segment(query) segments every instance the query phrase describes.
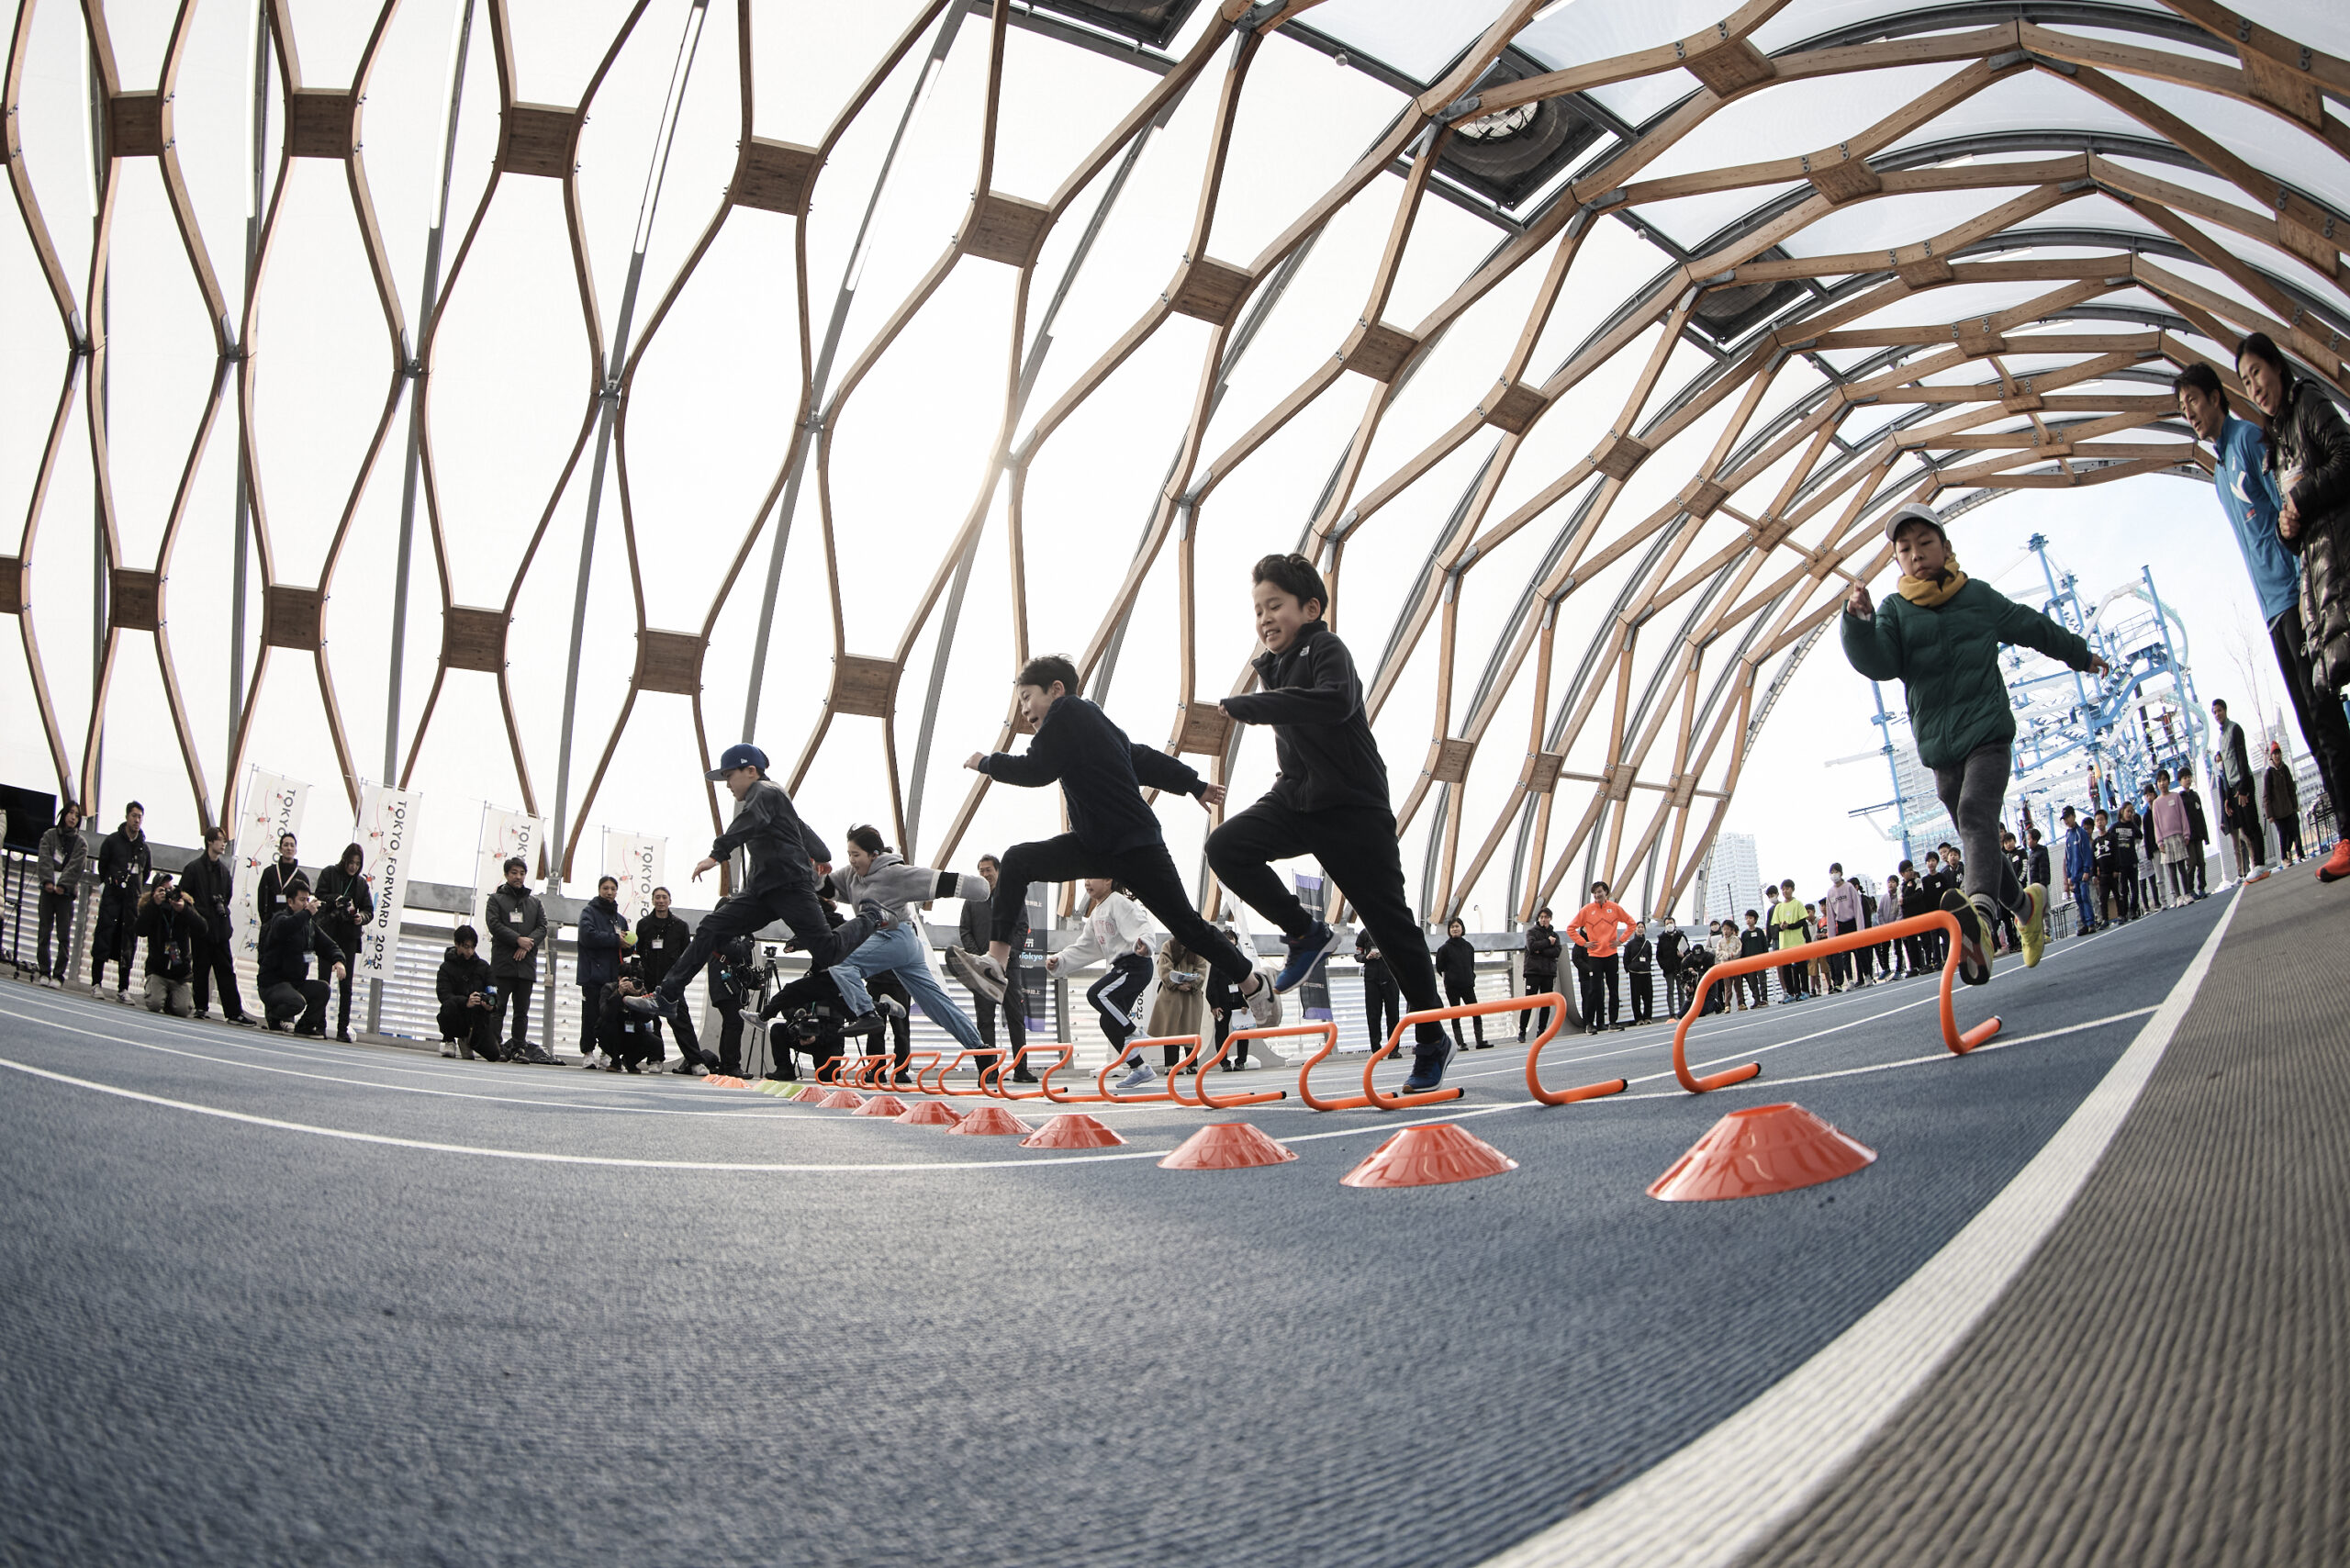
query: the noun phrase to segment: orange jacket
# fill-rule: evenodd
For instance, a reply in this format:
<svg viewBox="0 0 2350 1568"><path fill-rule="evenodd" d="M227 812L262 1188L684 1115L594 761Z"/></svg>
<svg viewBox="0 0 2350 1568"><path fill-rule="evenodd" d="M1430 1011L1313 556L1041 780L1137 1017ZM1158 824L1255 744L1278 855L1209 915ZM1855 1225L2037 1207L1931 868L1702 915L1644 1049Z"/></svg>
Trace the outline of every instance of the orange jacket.
<svg viewBox="0 0 2350 1568"><path fill-rule="evenodd" d="M1594 958L1605 958L1617 952L1619 923L1628 935L1634 923L1627 911L1612 900L1595 900L1579 911L1567 925L1568 934Z"/></svg>

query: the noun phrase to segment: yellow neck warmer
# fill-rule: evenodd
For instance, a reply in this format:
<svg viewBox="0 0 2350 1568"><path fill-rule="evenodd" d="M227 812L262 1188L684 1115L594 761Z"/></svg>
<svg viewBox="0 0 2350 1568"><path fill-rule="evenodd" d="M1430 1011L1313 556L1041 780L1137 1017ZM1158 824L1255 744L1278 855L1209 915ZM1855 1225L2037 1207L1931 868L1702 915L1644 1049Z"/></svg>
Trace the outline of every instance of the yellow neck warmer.
<svg viewBox="0 0 2350 1568"><path fill-rule="evenodd" d="M1968 579L1953 555L1948 558L1939 579L1922 579L1905 575L1899 579L1898 591L1903 598L1921 608L1935 608L1946 602L1963 588Z"/></svg>

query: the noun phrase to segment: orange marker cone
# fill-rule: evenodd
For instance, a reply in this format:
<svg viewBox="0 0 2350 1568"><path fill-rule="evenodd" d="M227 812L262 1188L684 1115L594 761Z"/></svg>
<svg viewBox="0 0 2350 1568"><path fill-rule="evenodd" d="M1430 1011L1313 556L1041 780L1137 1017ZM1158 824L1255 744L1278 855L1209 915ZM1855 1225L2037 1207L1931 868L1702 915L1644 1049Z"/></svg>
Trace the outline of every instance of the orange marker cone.
<svg viewBox="0 0 2350 1568"><path fill-rule="evenodd" d="M978 1136L1029 1134L1033 1129L1011 1112L999 1106L989 1105L977 1108L950 1130L955 1134Z"/></svg>
<svg viewBox="0 0 2350 1568"><path fill-rule="evenodd" d="M943 1103L933 1100L926 1100L896 1115L896 1120L908 1126L944 1126L955 1130L959 1130L960 1114Z"/></svg>
<svg viewBox="0 0 2350 1568"><path fill-rule="evenodd" d="M1665 1201L1700 1201L1748 1197L1800 1189L1846 1176L1876 1160L1876 1153L1797 1104L1785 1103L1745 1108L1724 1116L1648 1190L1649 1195Z"/></svg>
<svg viewBox="0 0 2350 1568"><path fill-rule="evenodd" d="M1399 1129L1341 1180L1341 1184L1360 1188L1391 1188L1465 1182L1516 1170L1518 1163L1452 1122Z"/></svg>
<svg viewBox="0 0 2350 1568"><path fill-rule="evenodd" d="M1126 1140L1089 1114L1072 1113L1055 1115L1039 1130L1022 1140L1020 1148L1102 1148L1121 1145Z"/></svg>
<svg viewBox="0 0 2350 1568"><path fill-rule="evenodd" d="M749 1086L745 1081L738 1077L720 1074L708 1074L700 1081L705 1087L711 1087L730 1089L745 1088Z"/></svg>
<svg viewBox="0 0 2350 1568"><path fill-rule="evenodd" d="M865 1102L853 1112L853 1115L873 1117L898 1117L907 1110L905 1103L893 1095L883 1093Z"/></svg>
<svg viewBox="0 0 2350 1568"><path fill-rule="evenodd" d="M817 1108L831 1109L856 1109L865 1103L863 1097L854 1091L843 1088L834 1090L813 1102Z"/></svg>
<svg viewBox="0 0 2350 1568"><path fill-rule="evenodd" d="M1233 1123L1204 1126L1158 1163L1164 1170L1224 1170L1250 1168L1297 1160L1297 1153L1272 1139L1250 1123Z"/></svg>

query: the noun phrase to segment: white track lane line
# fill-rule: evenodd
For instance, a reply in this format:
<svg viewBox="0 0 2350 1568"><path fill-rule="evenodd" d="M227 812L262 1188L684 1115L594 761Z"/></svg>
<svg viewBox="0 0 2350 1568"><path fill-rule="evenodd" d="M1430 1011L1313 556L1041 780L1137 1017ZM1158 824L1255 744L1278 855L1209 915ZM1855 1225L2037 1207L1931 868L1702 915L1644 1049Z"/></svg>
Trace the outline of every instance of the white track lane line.
<svg viewBox="0 0 2350 1568"><path fill-rule="evenodd" d="M637 1158L572 1155L442 1143L331 1128L212 1107L100 1083L0 1058L0 1066L45 1080L159 1106L308 1135L425 1150L532 1161L699 1171L891 1173L895 1172L1022 1168L1161 1158L1168 1150L1155 1148L1111 1154L999 1160L878 1163L784 1163L663 1160ZM1536 1108L1540 1103L1528 1099L1399 1121L1385 1120L1327 1131L1275 1138L1283 1145L1398 1132L1409 1128ZM1776 1084L1806 1082L1959 1060L1944 1051L1897 1061L1775 1081ZM1985 1045L1975 1054L2083 1032L2156 1011L2151 1008ZM1624 1094L1592 1103L1599 1105L1645 1100L1686 1100L1684 1093ZM349 1081L355 1086L428 1093L435 1092ZM850 1119L845 1112L839 1117L792 1117L796 1125ZM95 1039L118 1038L74 1029ZM454 1095L458 1098L487 1099L491 1096Z"/></svg>
<svg viewBox="0 0 2350 1568"><path fill-rule="evenodd" d="M1719 1568L1748 1557L1795 1519L1899 1412L1975 1327L2061 1220L2131 1111L2191 1006L2241 903L2232 898L2183 974L2122 1055L2036 1156L1938 1252L1848 1329L1757 1398L1681 1450L1581 1511L1488 1560L1486 1568Z"/></svg>

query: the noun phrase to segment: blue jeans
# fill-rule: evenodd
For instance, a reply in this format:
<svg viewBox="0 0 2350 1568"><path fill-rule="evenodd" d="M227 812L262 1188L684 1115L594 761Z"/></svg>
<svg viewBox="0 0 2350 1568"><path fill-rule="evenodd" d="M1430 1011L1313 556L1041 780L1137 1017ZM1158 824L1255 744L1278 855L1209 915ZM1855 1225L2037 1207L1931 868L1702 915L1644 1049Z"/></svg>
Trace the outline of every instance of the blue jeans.
<svg viewBox="0 0 2350 1568"><path fill-rule="evenodd" d="M873 1010L864 981L868 976L894 970L925 1016L944 1028L967 1051L986 1049L976 1025L954 1002L925 962L921 937L911 924L901 923L869 936L830 971L851 1012L860 1014Z"/></svg>
<svg viewBox="0 0 2350 1568"><path fill-rule="evenodd" d="M2097 923L2096 910L2094 904L2093 878L2088 876L2076 876L2072 879L2072 890L2080 918L2080 930L2085 933L2093 928Z"/></svg>

